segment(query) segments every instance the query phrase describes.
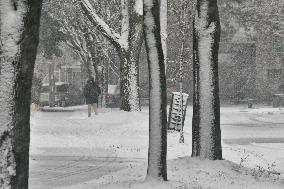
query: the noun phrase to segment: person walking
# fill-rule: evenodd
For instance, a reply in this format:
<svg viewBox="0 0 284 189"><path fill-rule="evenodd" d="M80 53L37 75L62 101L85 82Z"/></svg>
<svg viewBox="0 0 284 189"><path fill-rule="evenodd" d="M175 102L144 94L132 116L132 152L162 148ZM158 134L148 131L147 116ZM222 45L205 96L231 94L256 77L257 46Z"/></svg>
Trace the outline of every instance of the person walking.
<svg viewBox="0 0 284 189"><path fill-rule="evenodd" d="M96 115L98 115L98 102L99 96L101 93L100 87L98 85L97 81L94 81L94 78L92 77L90 78L89 78L84 88L84 95L86 100L86 104L88 104L88 117L92 116L91 115L92 107L95 114Z"/></svg>

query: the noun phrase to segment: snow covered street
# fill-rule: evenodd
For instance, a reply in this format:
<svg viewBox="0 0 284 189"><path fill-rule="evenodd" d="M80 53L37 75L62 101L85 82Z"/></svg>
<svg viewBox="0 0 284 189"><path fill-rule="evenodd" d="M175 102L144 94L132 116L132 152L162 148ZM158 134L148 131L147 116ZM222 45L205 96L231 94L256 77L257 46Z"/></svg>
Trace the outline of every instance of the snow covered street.
<svg viewBox="0 0 284 189"><path fill-rule="evenodd" d="M70 188L117 188L124 182L143 181L146 174L146 170L148 143L148 111L145 107L141 112L125 112L114 109L102 109L98 116L87 117L87 106L72 112L32 112L31 119L30 178L30 189ZM266 170L270 171L271 175L279 179L283 178L284 172L284 109L265 107L257 107L253 109L248 109L244 106L229 106L221 108L223 158L240 165L240 171L244 167L252 168L257 171ZM185 144L179 144L179 133L169 131L168 137L169 181L187 169L185 165L183 170L175 170L178 164L184 162L195 163L191 171L198 165L203 166L202 172L206 170L207 160L204 165L197 160L183 157L191 155L191 125L192 107L188 106L185 124ZM219 188L218 185L207 185L205 181L195 182L196 186ZM242 181L245 187L252 183L247 181ZM229 182L232 186L240 181L232 178L235 183ZM276 183L275 188L284 188ZM231 164L226 161L219 164ZM219 165L217 160L213 167ZM183 179L178 181L182 183ZM265 184L259 186L265 187Z"/></svg>

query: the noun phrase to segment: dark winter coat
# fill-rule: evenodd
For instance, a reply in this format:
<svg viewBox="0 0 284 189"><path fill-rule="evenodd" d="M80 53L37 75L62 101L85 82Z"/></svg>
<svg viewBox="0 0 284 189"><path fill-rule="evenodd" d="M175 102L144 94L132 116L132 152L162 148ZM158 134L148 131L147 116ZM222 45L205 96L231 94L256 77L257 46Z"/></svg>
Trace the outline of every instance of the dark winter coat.
<svg viewBox="0 0 284 189"><path fill-rule="evenodd" d="M92 81L88 81L84 88L84 95L86 100L86 104L89 104L98 103L98 99L100 94L101 94L101 92L100 88L97 83Z"/></svg>

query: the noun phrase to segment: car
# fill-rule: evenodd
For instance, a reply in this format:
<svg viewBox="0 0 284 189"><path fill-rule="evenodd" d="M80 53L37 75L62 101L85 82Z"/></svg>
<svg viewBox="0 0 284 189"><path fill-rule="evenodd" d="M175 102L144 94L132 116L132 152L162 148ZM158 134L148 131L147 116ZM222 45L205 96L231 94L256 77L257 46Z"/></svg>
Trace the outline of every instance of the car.
<svg viewBox="0 0 284 189"><path fill-rule="evenodd" d="M109 108L119 108L120 106L120 86L118 85L108 85L108 91L105 95L106 103L106 107Z"/></svg>
<svg viewBox="0 0 284 189"><path fill-rule="evenodd" d="M66 106L66 101L67 103L68 99L67 93L70 86L70 84L65 82L56 82L55 85L55 105L58 106ZM42 84L40 92L40 106L48 106L49 104L49 84L47 83L43 84Z"/></svg>
<svg viewBox="0 0 284 189"><path fill-rule="evenodd" d="M273 94L272 105L274 107L283 107L284 105L284 93L279 93L277 94Z"/></svg>

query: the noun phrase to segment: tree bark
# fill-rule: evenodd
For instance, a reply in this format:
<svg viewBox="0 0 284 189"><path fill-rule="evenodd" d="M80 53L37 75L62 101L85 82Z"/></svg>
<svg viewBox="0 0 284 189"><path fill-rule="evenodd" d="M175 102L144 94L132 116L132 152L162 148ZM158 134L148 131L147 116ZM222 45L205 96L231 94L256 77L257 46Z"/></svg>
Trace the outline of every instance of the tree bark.
<svg viewBox="0 0 284 189"><path fill-rule="evenodd" d="M50 62L49 65L49 76L48 74L49 78L49 107L54 107L55 105L55 92L56 88L55 83L55 75L54 77L55 71L55 64L54 62Z"/></svg>
<svg viewBox="0 0 284 189"><path fill-rule="evenodd" d="M0 168L0 184L1 188L10 189L28 189L29 165L29 153L30 131L30 107L31 91L33 72L38 42L39 25L42 0L20 0L13 3L9 0L3 0L0 4L0 37L1 41L0 46L0 104Z"/></svg>
<svg viewBox="0 0 284 189"><path fill-rule="evenodd" d="M120 109L126 111L140 111L139 94L138 65L141 48L143 40L143 17L140 8L142 12L142 0L121 0L122 12L122 25L121 34L118 34L107 25L104 21L100 19L91 6L88 0L81 0L82 7L89 19L97 28L105 38L109 40L109 42L113 44L117 51L119 56L120 62L120 87L121 105Z"/></svg>
<svg viewBox="0 0 284 189"><path fill-rule="evenodd" d="M164 57L165 65L165 72L167 69L166 70L167 65L167 34L167 22L168 18L167 16L168 8L167 6L168 0L161 0L160 13L160 19L161 33L162 45Z"/></svg>
<svg viewBox="0 0 284 189"><path fill-rule="evenodd" d="M160 179L167 180L167 165L166 161L167 151L167 112L166 105L167 107L166 86L165 65L162 46L160 30L160 0L144 0L144 32L145 38L149 72L149 97L150 95L149 104L149 139L148 162L147 179Z"/></svg>
<svg viewBox="0 0 284 189"><path fill-rule="evenodd" d="M197 156L202 158L214 160L218 159L222 159L221 137L220 120L220 106L219 97L218 74L218 55L220 35L220 26L217 3L217 0L197 0L196 12L194 21L193 40L193 83L194 87L193 106L192 133L192 156Z"/></svg>
<svg viewBox="0 0 284 189"><path fill-rule="evenodd" d="M119 52L120 60L120 77L121 81L120 85L121 105L121 109L127 111L140 111L139 96L139 83L138 66L140 53L143 40L143 16L139 14L134 10L135 2L130 0L129 15L129 35L127 40L128 42L128 48L124 48L120 49L120 54Z"/></svg>

